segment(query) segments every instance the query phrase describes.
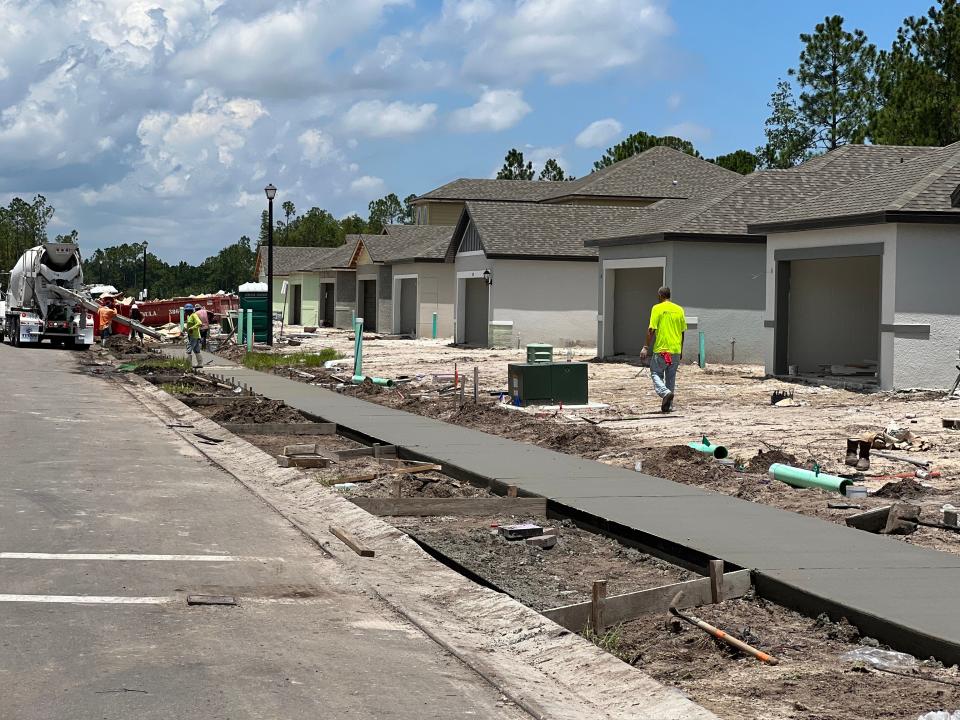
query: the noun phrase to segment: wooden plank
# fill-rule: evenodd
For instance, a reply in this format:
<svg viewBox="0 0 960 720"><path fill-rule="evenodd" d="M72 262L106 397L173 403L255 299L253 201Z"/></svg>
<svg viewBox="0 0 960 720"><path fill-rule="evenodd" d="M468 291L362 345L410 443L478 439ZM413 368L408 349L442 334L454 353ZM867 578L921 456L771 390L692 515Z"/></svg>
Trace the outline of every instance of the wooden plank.
<svg viewBox="0 0 960 720"><path fill-rule="evenodd" d="M442 466L433 464L420 464L414 466L386 468L383 472L364 473L364 474L340 478L338 482L369 482L381 477L398 474L415 474L425 472L442 470Z"/></svg>
<svg viewBox="0 0 960 720"><path fill-rule="evenodd" d="M328 467L331 461L327 458L314 455L309 455L291 456L281 455L277 457L278 465L282 467L323 468Z"/></svg>
<svg viewBox="0 0 960 720"><path fill-rule="evenodd" d="M721 602L723 598L723 582L724 562L721 560L709 560L709 573L711 592L711 602L716 603Z"/></svg>
<svg viewBox="0 0 960 720"><path fill-rule="evenodd" d="M353 551L362 557L375 557L375 551L366 546L356 537L339 526L330 526L329 531L339 539Z"/></svg>
<svg viewBox="0 0 960 720"><path fill-rule="evenodd" d="M239 434L272 435L331 435L336 434L336 423L221 423L222 427L227 431Z"/></svg>
<svg viewBox="0 0 960 720"><path fill-rule="evenodd" d="M594 633L599 634L607 626L605 620L605 603L607 595L607 580L593 581L592 592L592 597L590 605L590 626Z"/></svg>
<svg viewBox="0 0 960 720"><path fill-rule="evenodd" d="M383 516L490 516L501 514L546 515L547 502L546 498L377 498L349 497L351 501L371 514Z"/></svg>
<svg viewBox="0 0 960 720"><path fill-rule="evenodd" d="M339 460L360 457L374 457L375 451L373 447L364 447L352 449L337 451L336 454ZM392 445L381 445L379 449L381 457L396 457L396 447Z"/></svg>
<svg viewBox="0 0 960 720"><path fill-rule="evenodd" d="M669 603L678 592L683 591L683 596L678 604L679 609L712 604L710 578L706 577L693 580L605 598L603 620L607 627L629 621L648 613L666 613ZM584 602L543 611L543 615L573 632L580 632L590 623L591 602ZM751 582L749 569L723 574L723 599L729 599L743 596L750 588Z"/></svg>

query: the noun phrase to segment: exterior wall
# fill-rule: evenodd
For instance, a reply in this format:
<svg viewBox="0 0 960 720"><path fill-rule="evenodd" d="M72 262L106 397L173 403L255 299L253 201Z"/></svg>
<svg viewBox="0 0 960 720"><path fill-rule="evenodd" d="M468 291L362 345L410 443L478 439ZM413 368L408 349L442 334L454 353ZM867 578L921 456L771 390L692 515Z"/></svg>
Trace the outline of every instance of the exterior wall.
<svg viewBox="0 0 960 720"><path fill-rule="evenodd" d="M456 225L465 207L465 203L461 202L426 202L416 206L422 209L419 215L417 224L426 225Z"/></svg>
<svg viewBox="0 0 960 720"><path fill-rule="evenodd" d="M356 312L356 294L357 290L356 273L351 270L335 271L336 284L335 296L336 300L335 319L335 327L340 328L351 329Z"/></svg>
<svg viewBox="0 0 960 720"><path fill-rule="evenodd" d="M417 337L431 338L433 312L438 314L437 337L453 337L454 328L455 265L450 263L406 263L393 265L393 283L394 287L393 302L394 332L398 332L399 308L397 304L399 300L397 289L398 278L410 276L414 276L417 280L418 307L417 320Z"/></svg>
<svg viewBox="0 0 960 720"><path fill-rule="evenodd" d="M278 294L283 284L275 285L275 297L279 297L280 302L284 308L284 323L290 323L294 314L292 285L301 284L301 321L303 325L319 325L319 276L314 273L295 273L283 279L289 282L288 293L284 304L284 297ZM276 311L282 309L277 306Z"/></svg>
<svg viewBox="0 0 960 720"><path fill-rule="evenodd" d="M570 343L591 347L595 343L598 287L597 262L587 261L508 260L498 259L492 269L493 283L490 289L492 310L491 321L512 321L514 337L522 345L533 342L546 342L560 348Z"/></svg>
<svg viewBox="0 0 960 720"><path fill-rule="evenodd" d="M881 326L893 324L895 319L894 304L896 277L897 239L897 226L892 224L821 229L784 233L771 233L767 235L765 282L766 287L764 320L765 328L765 366L768 373L774 373L776 301L776 251L782 250L876 243L882 243L884 247L881 274L881 293L880 320ZM880 332L880 384L883 389L894 389L894 332Z"/></svg>
<svg viewBox="0 0 960 720"><path fill-rule="evenodd" d="M673 268L668 281L674 301L682 305L688 318L696 318L696 327L691 327L686 336L684 353L691 361L697 357L699 350L698 332L704 332L707 363L764 363L767 337L764 330L765 288L764 275L766 253L764 244L692 242L674 242Z"/></svg>
<svg viewBox="0 0 960 720"><path fill-rule="evenodd" d="M960 303L956 288L956 272L960 264L960 228L954 225L925 225L899 224L897 230L894 257L888 259L896 264L893 343L895 360L893 382L895 388L914 388L949 389L957 376L958 343L960 339Z"/></svg>

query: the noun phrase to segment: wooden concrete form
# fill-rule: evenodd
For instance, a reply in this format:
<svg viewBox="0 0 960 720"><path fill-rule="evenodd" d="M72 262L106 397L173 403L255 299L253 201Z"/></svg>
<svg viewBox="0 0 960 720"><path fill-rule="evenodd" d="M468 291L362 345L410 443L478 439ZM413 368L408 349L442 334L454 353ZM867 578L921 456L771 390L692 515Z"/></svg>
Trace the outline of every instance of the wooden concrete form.
<svg viewBox="0 0 960 720"><path fill-rule="evenodd" d="M318 468L325 468L329 466L331 462L329 458L313 455L305 455L293 456L281 455L277 457L278 466L283 467Z"/></svg>
<svg viewBox="0 0 960 720"><path fill-rule="evenodd" d="M278 435L331 435L336 434L336 423L322 422L320 423L220 423L224 429L235 434Z"/></svg>
<svg viewBox="0 0 960 720"><path fill-rule="evenodd" d="M369 447L357 448L346 450L334 451L339 460L361 457L375 457L375 447ZM395 458L397 453L397 447L390 445L379 446L380 457L387 458Z"/></svg>
<svg viewBox="0 0 960 720"><path fill-rule="evenodd" d="M352 502L372 514L380 516L492 516L504 514L546 515L547 500L543 498L382 498L348 497Z"/></svg>
<svg viewBox="0 0 960 720"><path fill-rule="evenodd" d="M684 594L676 606L681 609L715 603L711 590L711 578L706 577L625 594L604 597L598 615L593 611L597 609L593 600L547 610L541 614L573 632L580 632L589 625L599 632L608 627L632 620L649 613L661 613L665 615L670 602L681 590ZM723 574L723 600L744 596L751 587L751 573L747 569ZM600 618L599 625L593 625L595 615Z"/></svg>
<svg viewBox="0 0 960 720"><path fill-rule="evenodd" d="M236 395L234 396L212 396L208 397L186 396L178 396L178 400L191 407L228 406L237 403L255 403L260 399L255 396L243 395Z"/></svg>

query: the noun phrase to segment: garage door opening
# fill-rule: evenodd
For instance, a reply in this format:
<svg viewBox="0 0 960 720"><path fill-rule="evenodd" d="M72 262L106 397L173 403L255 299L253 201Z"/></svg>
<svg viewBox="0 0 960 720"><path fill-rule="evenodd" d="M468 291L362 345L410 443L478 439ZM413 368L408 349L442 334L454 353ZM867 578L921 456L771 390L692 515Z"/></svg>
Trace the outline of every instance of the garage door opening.
<svg viewBox="0 0 960 720"><path fill-rule="evenodd" d="M613 283L613 355L639 356L644 345L651 309L658 301L657 291L663 284L663 268L659 267L618 269L610 272Z"/></svg>
<svg viewBox="0 0 960 720"><path fill-rule="evenodd" d="M377 307L376 280L361 280L359 283L359 309L364 322L364 329L371 332L377 332Z"/></svg>
<svg viewBox="0 0 960 720"><path fill-rule="evenodd" d="M488 317L489 287L485 278L468 278L465 282L465 332L464 341L466 345L484 347L488 346Z"/></svg>
<svg viewBox="0 0 960 720"><path fill-rule="evenodd" d="M398 329L400 334L408 335L416 337L417 331L417 278L407 278L400 280L399 286L399 325Z"/></svg>
<svg viewBox="0 0 960 720"><path fill-rule="evenodd" d="M776 373L787 375L792 367L798 375L822 378L837 376L866 383L875 383L879 375L882 256L866 256L820 259L805 259L777 262Z"/></svg>
<svg viewBox="0 0 960 720"><path fill-rule="evenodd" d="M323 327L333 327L335 322L335 283L321 283L320 288L320 322Z"/></svg>

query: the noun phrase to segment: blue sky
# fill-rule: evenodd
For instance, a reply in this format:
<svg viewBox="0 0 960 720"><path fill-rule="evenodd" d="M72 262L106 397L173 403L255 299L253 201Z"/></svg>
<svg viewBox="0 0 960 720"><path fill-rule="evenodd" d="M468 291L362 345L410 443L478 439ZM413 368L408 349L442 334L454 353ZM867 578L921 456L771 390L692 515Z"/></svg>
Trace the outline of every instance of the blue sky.
<svg viewBox="0 0 960 720"><path fill-rule="evenodd" d="M255 236L268 181L302 211L315 204L341 216L355 211L365 215L367 202L386 193L421 193L457 177L492 177L508 148L518 147L538 165L555 156L570 174L584 175L605 148L635 130L687 136L706 157L760 144L770 91L800 54L799 36L829 14L843 14L848 28L861 27L878 47L888 47L904 16L924 13L931 2L827 2L610 0L93 0L0 0L0 200L42 193L57 207L52 233L78 228L84 252L116 243L149 241L152 251L170 261L203 259L244 234Z"/></svg>

